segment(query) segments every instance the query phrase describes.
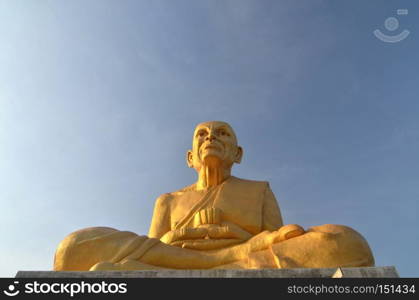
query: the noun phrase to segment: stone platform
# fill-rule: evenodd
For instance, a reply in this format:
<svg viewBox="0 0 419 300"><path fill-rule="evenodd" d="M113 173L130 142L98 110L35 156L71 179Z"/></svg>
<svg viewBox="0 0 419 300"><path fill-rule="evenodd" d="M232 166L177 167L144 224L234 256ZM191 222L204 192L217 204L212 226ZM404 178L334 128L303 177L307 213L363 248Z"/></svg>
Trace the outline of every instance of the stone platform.
<svg viewBox="0 0 419 300"><path fill-rule="evenodd" d="M18 271L15 278L398 278L399 276L394 266L386 266L384 267L341 268L306 269L308 268L294 269L262 269L240 270L215 269L213 270L176 270L172 269L162 270L119 271L93 271L89 272L63 271L59 272L51 271Z"/></svg>

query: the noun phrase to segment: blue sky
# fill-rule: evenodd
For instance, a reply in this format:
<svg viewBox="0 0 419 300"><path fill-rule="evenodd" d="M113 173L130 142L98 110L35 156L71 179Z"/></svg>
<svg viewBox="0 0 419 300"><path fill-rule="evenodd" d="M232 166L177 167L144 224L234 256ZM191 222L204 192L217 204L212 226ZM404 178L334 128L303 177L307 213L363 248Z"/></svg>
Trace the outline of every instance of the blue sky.
<svg viewBox="0 0 419 300"><path fill-rule="evenodd" d="M194 171L186 166L185 153L190 148L193 129L198 122L223 119L232 125L244 150L243 163L234 167L233 174L243 178L269 181L282 210L285 223L296 223L306 227L328 223L352 226L369 241L378 266L395 265L402 277L418 276L419 212L419 53L419 4L415 1L247 1L34 1L2 0L0 4L0 185L1 216L0 221L0 276L14 276L18 270L51 270L56 245L70 232L90 226L107 226L144 234L148 232L154 201L159 195L191 184L195 179ZM372 34L376 28L391 36L407 28L411 34L399 43L383 43ZM401 27L392 33L383 26L387 17L397 17ZM396 15L399 8L409 9L408 15Z"/></svg>

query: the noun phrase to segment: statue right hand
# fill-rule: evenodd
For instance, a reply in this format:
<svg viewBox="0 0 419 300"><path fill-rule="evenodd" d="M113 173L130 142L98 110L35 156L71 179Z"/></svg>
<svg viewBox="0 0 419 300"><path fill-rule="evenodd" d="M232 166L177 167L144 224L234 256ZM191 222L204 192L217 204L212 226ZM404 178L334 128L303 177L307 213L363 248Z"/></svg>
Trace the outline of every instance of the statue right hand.
<svg viewBox="0 0 419 300"><path fill-rule="evenodd" d="M159 239L164 243L169 244L170 244L179 240L200 239L201 239L205 238L208 234L208 228L204 227L199 227L197 228L182 228L174 230L168 232Z"/></svg>
<svg viewBox="0 0 419 300"><path fill-rule="evenodd" d="M278 240L276 241L281 241L288 240L288 239L302 235L305 233L305 230L300 226L296 224L289 224L281 227L277 230L278 234Z"/></svg>
<svg viewBox="0 0 419 300"><path fill-rule="evenodd" d="M249 242L252 251L258 251L263 250L276 243L284 241L304 234L305 233L304 229L300 226L295 224L289 224L281 227L275 231L264 231L251 238Z"/></svg>
<svg viewBox="0 0 419 300"><path fill-rule="evenodd" d="M217 225L212 225L208 227L208 234L210 238L217 239L239 239L245 241L251 238L252 236L251 234L233 223L227 221L223 221L219 226Z"/></svg>

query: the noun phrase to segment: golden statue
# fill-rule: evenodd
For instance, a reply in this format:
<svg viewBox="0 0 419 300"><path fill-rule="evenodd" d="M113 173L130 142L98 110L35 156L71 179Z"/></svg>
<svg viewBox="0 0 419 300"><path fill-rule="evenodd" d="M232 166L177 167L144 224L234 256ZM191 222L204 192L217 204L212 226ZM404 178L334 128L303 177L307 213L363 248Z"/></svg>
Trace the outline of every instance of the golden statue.
<svg viewBox="0 0 419 300"><path fill-rule="evenodd" d="M224 122L212 121L199 124L194 131L192 150L187 152L187 164L198 172L198 179L196 183L174 192L161 195L156 201L149 236L140 236L132 232L120 231L106 227L95 227L79 230L66 237L60 244L55 254L54 267L56 271L119 270L170 269L203 269L220 268L239 269L262 268L321 268L374 266L374 259L367 242L361 235L349 227L329 224L313 227L306 231L296 224L284 225L276 199L267 182L245 180L231 176L231 169L234 163L240 163L243 152L230 125Z"/></svg>

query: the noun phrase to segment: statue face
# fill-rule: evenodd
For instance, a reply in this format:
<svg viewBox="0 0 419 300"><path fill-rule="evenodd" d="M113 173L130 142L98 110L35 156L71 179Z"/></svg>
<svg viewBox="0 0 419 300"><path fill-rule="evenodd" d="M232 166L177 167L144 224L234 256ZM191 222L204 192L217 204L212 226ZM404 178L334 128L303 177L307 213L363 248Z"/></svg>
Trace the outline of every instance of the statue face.
<svg viewBox="0 0 419 300"><path fill-rule="evenodd" d="M210 161L217 161L227 167L231 167L234 162L239 163L241 158L242 150L237 144L237 140L234 132L230 125L224 122L216 121L212 121L199 124L194 131L192 150L188 152L188 162L189 166L199 169L201 165L209 162Z"/></svg>

